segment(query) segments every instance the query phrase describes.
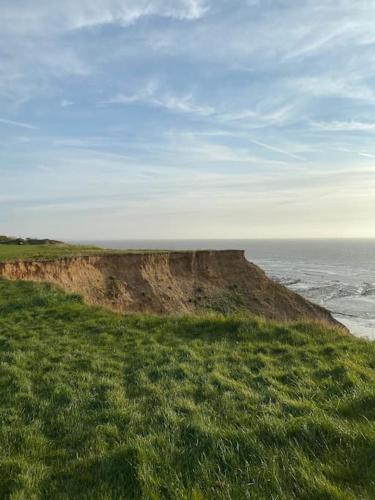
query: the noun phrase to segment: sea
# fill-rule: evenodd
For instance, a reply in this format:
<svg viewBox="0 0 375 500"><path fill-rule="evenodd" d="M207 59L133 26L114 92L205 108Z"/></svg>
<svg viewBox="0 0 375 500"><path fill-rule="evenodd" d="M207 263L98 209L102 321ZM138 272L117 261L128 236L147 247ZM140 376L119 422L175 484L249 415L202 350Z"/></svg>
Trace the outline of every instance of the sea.
<svg viewBox="0 0 375 500"><path fill-rule="evenodd" d="M312 301L325 307L356 336L369 338L375 341L375 239L370 240L360 239L330 240L271 240L132 240L110 241L91 241L96 245L107 248L192 250L190 249L243 249L247 259L261 267L271 278Z"/></svg>

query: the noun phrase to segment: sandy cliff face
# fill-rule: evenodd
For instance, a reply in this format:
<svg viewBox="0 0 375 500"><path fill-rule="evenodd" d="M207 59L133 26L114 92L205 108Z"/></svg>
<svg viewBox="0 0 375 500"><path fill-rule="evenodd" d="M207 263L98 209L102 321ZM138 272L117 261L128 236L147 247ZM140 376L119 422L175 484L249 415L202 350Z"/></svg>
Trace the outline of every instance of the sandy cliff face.
<svg viewBox="0 0 375 500"><path fill-rule="evenodd" d="M120 312L138 312L171 313L188 312L207 307L222 307L245 308L251 312L269 319L284 320L311 319L337 324L328 311L308 301L269 279L261 269L246 260L243 251L198 251L190 252L107 254L95 256L66 258L48 262L36 261L31 262L23 261L0 263L0 276L14 280L46 281L58 285L68 292L80 293L88 304L101 305Z"/></svg>

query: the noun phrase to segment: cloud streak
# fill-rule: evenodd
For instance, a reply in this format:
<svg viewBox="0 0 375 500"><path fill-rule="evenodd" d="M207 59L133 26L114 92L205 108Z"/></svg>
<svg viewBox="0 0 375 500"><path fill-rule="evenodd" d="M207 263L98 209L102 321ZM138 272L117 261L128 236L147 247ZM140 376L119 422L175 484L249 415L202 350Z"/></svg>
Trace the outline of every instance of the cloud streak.
<svg viewBox="0 0 375 500"><path fill-rule="evenodd" d="M254 140L251 140L250 142L268 150L276 152L290 157L291 158L303 161L307 161L301 156L293 153L280 148L276 147L272 145L266 144L262 142Z"/></svg>
<svg viewBox="0 0 375 500"><path fill-rule="evenodd" d="M38 127L29 124L17 121L10 120L2 118L0 118L0 123L14 127L24 128L27 129L36 130L37 128Z"/></svg>
<svg viewBox="0 0 375 500"><path fill-rule="evenodd" d="M364 122L358 121L352 120L354 121L343 121L321 122L314 122L311 124L314 129L322 131L333 132L364 132L375 133L375 123L371 122Z"/></svg>
<svg viewBox="0 0 375 500"><path fill-rule="evenodd" d="M132 24L141 18L147 16L157 16L174 18L180 20L194 20L203 16L209 10L204 0L176 0L172 2L167 0L61 0L51 8L51 3L45 2L22 0L16 3L6 2L2 9L2 21L1 25L4 31L16 35L34 35L38 36L46 32L84 29L100 25L117 24L125 26Z"/></svg>
<svg viewBox="0 0 375 500"><path fill-rule="evenodd" d="M194 100L192 93L179 96L161 90L157 82L153 81L149 81L142 89L130 94L119 94L105 101L104 104L119 104L124 105L141 104L166 109L170 111L195 114L203 116L209 116L215 112L214 108L210 106L202 105L197 104Z"/></svg>

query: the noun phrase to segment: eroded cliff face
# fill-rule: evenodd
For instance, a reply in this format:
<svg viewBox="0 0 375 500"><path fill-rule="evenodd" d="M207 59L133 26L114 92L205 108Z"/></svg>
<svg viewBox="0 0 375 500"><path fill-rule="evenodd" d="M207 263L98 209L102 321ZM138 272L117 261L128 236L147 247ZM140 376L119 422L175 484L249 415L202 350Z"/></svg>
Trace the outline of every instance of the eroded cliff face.
<svg viewBox="0 0 375 500"><path fill-rule="evenodd" d="M178 313L189 312L204 308L221 308L246 309L252 313L263 316L268 319L285 320L289 321L303 319L322 321L331 324L338 324L325 309L308 301L282 286L269 279L261 269L246 260L243 251L212 251L114 254L106 254L94 256L65 258L53 261L21 261L0 263L0 276L13 280L27 280L48 282L58 285L68 292L80 293L83 297L86 303L104 306L118 312Z"/></svg>

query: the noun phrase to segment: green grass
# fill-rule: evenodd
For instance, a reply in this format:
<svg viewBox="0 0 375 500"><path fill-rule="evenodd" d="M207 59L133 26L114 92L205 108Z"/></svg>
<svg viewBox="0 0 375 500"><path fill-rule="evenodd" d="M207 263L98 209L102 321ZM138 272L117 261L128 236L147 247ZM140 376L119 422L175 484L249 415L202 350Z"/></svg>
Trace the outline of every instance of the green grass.
<svg viewBox="0 0 375 500"><path fill-rule="evenodd" d="M0 245L0 261L19 260L52 260L56 258L86 255L96 255L104 252L104 250L94 246L74 245L13 245Z"/></svg>
<svg viewBox="0 0 375 500"><path fill-rule="evenodd" d="M166 252L169 250L151 250L119 249L104 249L99 247L86 245L71 245L67 244L45 245L4 245L0 244L0 262L19 260L39 260L46 261L67 257L96 255L108 253L113 254L140 253Z"/></svg>
<svg viewBox="0 0 375 500"><path fill-rule="evenodd" d="M16 499L247 499L375 499L375 344L315 325L297 324L288 326L267 323L255 318L213 315L167 318L147 316L120 316L101 309L85 306L77 295L69 296L47 285L0 280L0 497Z"/></svg>

